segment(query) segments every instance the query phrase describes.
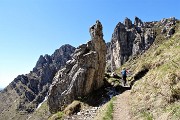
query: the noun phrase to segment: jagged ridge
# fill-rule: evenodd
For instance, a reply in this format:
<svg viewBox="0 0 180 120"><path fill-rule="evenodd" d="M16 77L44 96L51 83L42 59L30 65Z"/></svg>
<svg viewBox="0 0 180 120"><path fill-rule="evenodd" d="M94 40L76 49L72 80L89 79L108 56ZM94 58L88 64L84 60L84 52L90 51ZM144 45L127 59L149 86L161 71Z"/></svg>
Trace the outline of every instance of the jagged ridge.
<svg viewBox="0 0 180 120"><path fill-rule="evenodd" d="M157 34L157 28L160 27L162 28L161 33L163 34L167 34L166 36L167 38L173 35L175 32L174 26L177 20L175 18L165 19L162 20L158 22L159 21L149 22L142 22L142 20L137 17L135 17L134 24L131 23L133 22L129 19L127 17L124 21L124 23L119 22L116 26L113 33L109 50L111 56L109 56L107 63L109 63L108 68L109 71L113 71L121 66L127 61L135 56L136 56L143 53L147 50L149 49L149 48L154 42L156 38Z"/></svg>
<svg viewBox="0 0 180 120"><path fill-rule="evenodd" d="M75 48L70 45L67 44L62 46L54 52L51 56L46 54L45 56L40 56L38 61L37 61L36 65L30 73L25 75L20 75L16 78L2 91L0 95L1 107L1 117L3 113L3 112L7 112L6 110L10 109L14 109L14 113L17 109L17 112L20 111L28 112L29 113L34 111L38 105L38 104L42 102L47 94L47 93L52 82L54 76L56 72L64 66L69 59L71 59L71 54L74 52ZM15 109L11 107L15 100L17 105L16 105ZM11 117L13 117L9 115L9 118L7 117L8 120Z"/></svg>

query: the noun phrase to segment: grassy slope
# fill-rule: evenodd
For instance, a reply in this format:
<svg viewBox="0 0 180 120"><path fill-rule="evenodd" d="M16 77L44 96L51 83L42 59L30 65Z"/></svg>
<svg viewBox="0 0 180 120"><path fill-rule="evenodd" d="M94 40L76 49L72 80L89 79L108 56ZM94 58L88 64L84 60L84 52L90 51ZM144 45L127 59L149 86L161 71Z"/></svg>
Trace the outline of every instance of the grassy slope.
<svg viewBox="0 0 180 120"><path fill-rule="evenodd" d="M160 119L164 120L169 119L180 119L180 29L178 28L176 33L173 37L168 40L164 40L163 42L160 42L164 44L158 44L154 45L144 54L137 59L136 60L132 60L125 64L126 67L133 71L134 75L132 76L136 76L139 72L145 70L143 69L148 69L149 71L145 74L136 82L132 88L131 97L132 113L135 118L138 119L142 118L143 119L150 119L148 120L155 119ZM159 39L163 40L162 36L158 36L157 39Z"/></svg>
<svg viewBox="0 0 180 120"><path fill-rule="evenodd" d="M29 115L29 120L47 120L51 114L50 113L48 109L47 101L46 101L44 102L43 102L41 106L37 109L35 111L33 114Z"/></svg>
<svg viewBox="0 0 180 120"><path fill-rule="evenodd" d="M113 118L113 101L117 100L116 99L114 96L110 101L103 105L101 109L98 111L97 116L92 120L112 120Z"/></svg>
<svg viewBox="0 0 180 120"><path fill-rule="evenodd" d="M0 102L0 120L10 120L8 119L19 120L25 119L27 118L27 114L24 112L18 112L16 111L18 104L19 98L16 92L17 91L11 90L5 93L4 92L0 94L0 101L4 101L2 102Z"/></svg>

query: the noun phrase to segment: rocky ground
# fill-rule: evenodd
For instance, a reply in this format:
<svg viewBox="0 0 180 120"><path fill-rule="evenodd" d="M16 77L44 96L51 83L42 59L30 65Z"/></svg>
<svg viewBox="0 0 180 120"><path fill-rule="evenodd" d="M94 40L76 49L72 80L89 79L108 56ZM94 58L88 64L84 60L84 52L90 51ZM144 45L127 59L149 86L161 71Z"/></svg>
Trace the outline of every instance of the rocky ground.
<svg viewBox="0 0 180 120"><path fill-rule="evenodd" d="M84 109L77 113L71 116L68 116L63 119L64 120L91 120L96 116L97 112L101 107L91 107L93 106L90 107L86 109Z"/></svg>
<svg viewBox="0 0 180 120"><path fill-rule="evenodd" d="M83 109L77 112L72 115L64 117L63 120L93 120L97 115L97 114L101 108L102 108L104 104L108 102L112 97L120 93L120 91L117 91L119 90L112 87L104 87L106 88L101 88L100 90L95 93L97 94L92 94L88 99L94 98L94 102L90 103L87 101L84 102L88 104L88 106L84 107L83 108ZM102 97L99 97L100 96Z"/></svg>
<svg viewBox="0 0 180 120"><path fill-rule="evenodd" d="M118 117L115 117L115 120L122 117L123 118L129 114L127 114L128 112L128 105L126 99L128 99L129 91L130 87L129 86L125 87L122 87L122 85L120 91L119 88L112 87L108 87L104 88L106 92L104 92L102 93L102 97L98 99L102 99L100 100L102 101L94 106L89 106L84 108L80 111L76 113L75 113L72 115L64 117L63 120L92 120L97 119L97 115L101 110L102 112L102 108L113 96L117 96L117 99L115 103L114 102L115 110L114 108L115 113L114 115ZM123 112L121 113L123 114L119 114L119 111ZM125 91L128 90L127 92ZM125 118L124 120L126 120Z"/></svg>

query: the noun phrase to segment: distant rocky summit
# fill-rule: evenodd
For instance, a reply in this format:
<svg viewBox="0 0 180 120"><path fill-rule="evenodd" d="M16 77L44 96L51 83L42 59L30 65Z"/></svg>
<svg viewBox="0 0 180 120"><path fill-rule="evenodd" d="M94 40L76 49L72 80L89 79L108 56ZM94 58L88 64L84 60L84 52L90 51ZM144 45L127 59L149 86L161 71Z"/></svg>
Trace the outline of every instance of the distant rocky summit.
<svg viewBox="0 0 180 120"><path fill-rule="evenodd" d="M118 68L131 58L134 56L136 56L143 53L152 45L155 40L157 32L156 33L156 28L161 28L161 34L166 34L165 37L169 37L173 35L175 32L174 26L177 20L175 18L165 19L162 20L158 22L159 21L149 22L142 22L142 20L135 16L134 25L131 20L127 18L124 21L124 23L119 22L116 26L114 30L114 32L112 36L111 43L110 43L108 51L111 56L108 56L107 60L109 71L113 71Z"/></svg>
<svg viewBox="0 0 180 120"><path fill-rule="evenodd" d="M72 57L72 60L69 60L64 68L58 71L55 76L49 92L48 101L49 109L51 113L55 113L62 110L69 104L74 100L87 94L103 86L103 81L106 63L106 45L104 40L103 39L102 26L100 22L96 20L96 24L91 27L89 31L91 36L91 40L85 44L83 44L76 49Z"/></svg>
<svg viewBox="0 0 180 120"><path fill-rule="evenodd" d="M30 73L25 75L20 75L16 78L4 89L0 95L0 101L2 101L0 110L1 114L6 113L10 110L7 109L14 109L14 113L16 111L27 113L30 113L34 111L39 104L40 103L44 100L47 95L47 93L52 82L53 78L58 70L62 68L71 57L71 55L74 51L76 49L72 46L67 44L62 46L58 49L50 56L51 55L40 56L38 61L37 61L36 65ZM10 108L14 105L12 104L15 104L14 108ZM8 116L6 116L9 120ZM11 116L10 114L9 117Z"/></svg>

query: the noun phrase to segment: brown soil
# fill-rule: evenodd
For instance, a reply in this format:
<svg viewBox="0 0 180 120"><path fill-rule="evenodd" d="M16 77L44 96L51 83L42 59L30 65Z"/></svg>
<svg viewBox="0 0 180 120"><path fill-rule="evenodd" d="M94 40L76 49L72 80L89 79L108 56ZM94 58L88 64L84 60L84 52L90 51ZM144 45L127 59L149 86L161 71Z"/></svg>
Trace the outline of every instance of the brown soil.
<svg viewBox="0 0 180 120"><path fill-rule="evenodd" d="M128 103L130 92L130 90L128 90L123 93L117 96L117 98L114 102L113 105L114 103L114 107L113 120L133 120L130 115L130 105L128 104L129 102Z"/></svg>

